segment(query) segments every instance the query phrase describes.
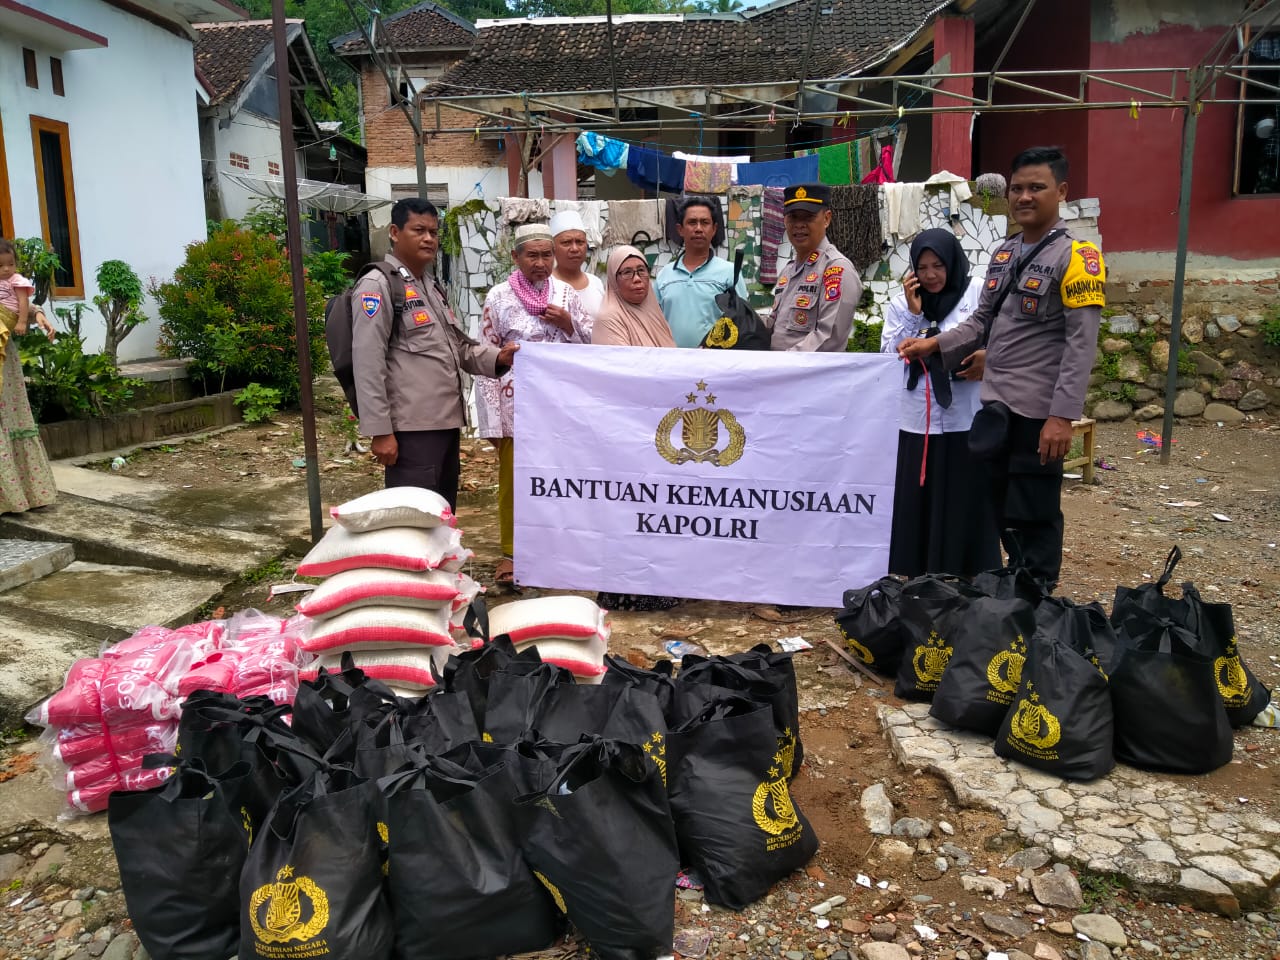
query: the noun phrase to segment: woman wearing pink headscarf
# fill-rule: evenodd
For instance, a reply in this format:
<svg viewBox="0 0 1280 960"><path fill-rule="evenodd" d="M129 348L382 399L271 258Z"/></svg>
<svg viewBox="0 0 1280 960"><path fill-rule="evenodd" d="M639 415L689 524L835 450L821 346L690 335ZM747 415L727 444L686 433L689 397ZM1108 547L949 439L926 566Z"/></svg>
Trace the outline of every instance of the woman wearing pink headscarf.
<svg viewBox="0 0 1280 960"><path fill-rule="evenodd" d="M637 248L623 245L612 250L607 262L605 299L593 327L591 339L592 344L652 347L675 347L675 342L652 287L647 261Z"/></svg>

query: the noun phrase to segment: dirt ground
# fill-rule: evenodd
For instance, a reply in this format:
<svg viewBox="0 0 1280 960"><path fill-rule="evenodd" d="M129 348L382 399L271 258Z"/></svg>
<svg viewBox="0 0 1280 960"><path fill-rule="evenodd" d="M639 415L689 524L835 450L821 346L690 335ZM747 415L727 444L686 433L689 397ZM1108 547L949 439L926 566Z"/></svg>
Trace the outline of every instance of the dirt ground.
<svg viewBox="0 0 1280 960"><path fill-rule="evenodd" d="M1158 577L1168 550L1177 543L1185 555L1174 581L1193 580L1207 599L1232 603L1243 656L1268 687L1280 683L1280 507L1280 427L1260 422L1229 429L1179 423L1170 464L1160 464L1159 451L1138 438L1139 427L1124 423L1098 425L1097 453L1104 465L1093 486L1069 480L1064 491L1066 555L1060 592L1078 601L1101 600L1108 609L1117 584L1136 585ZM829 610L811 610L788 614L749 605L692 601L664 613L613 613L613 650L638 661L665 657L664 642L689 639L718 654L789 636L803 635L815 648L796 657L807 759L793 792L823 842L810 872L778 889L805 888L804 900L840 893L851 897L845 917L881 917L906 902L942 904L957 928L991 903L960 889L957 870L926 880L867 861L874 844L857 805L862 788L883 781L901 815L949 821L978 867L1011 882L1016 871L999 867L1005 857L1001 819L986 812L959 809L948 788L930 775L900 768L890 755L875 715L876 705L895 702L891 684L878 685L851 671L823 642L839 639ZM121 473L171 485L234 484L248 476L297 477L297 495L303 498L301 421L297 414L282 414L267 424L248 426L201 441L161 446L131 456ZM1237 733L1234 762L1207 776L1188 778L1196 788L1234 804L1244 797L1258 812L1280 819L1280 731L1247 728ZM473 576L489 585L498 554L495 510L496 459L488 443L464 442L464 491L459 513L466 544L476 552ZM1212 931L1216 953L1182 952L1187 956L1271 957L1240 926L1210 916L1136 902L1122 890L1103 884L1085 889L1099 909L1156 918L1151 928L1188 936L1191 928ZM331 400L318 426L322 489L326 506L380 486L381 470L368 456L346 450L349 427ZM222 600L228 614L245 605L287 614L286 601L265 604L262 583L234 587ZM858 873L889 876L894 885L887 893L854 884ZM1060 936L1056 948L1066 952L1075 941ZM282 563L286 579L297 557ZM490 603L506 599L491 588Z"/></svg>

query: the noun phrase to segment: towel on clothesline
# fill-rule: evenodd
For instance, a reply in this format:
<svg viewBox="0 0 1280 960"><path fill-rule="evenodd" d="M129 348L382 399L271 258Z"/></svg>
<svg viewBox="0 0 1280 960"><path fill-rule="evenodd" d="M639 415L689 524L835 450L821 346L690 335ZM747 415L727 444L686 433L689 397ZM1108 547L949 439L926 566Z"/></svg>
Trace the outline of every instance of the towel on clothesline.
<svg viewBox="0 0 1280 960"><path fill-rule="evenodd" d="M960 205L972 196L972 191L965 178L945 170L934 174L925 183L925 187L936 186L946 186L949 191L949 201L950 215L954 217L959 215Z"/></svg>
<svg viewBox="0 0 1280 960"><path fill-rule="evenodd" d="M858 185L851 184L833 186L831 193L832 223L827 236L840 252L850 259L860 274L868 267L881 259L883 238L880 209L880 187L875 185Z"/></svg>
<svg viewBox="0 0 1280 960"><path fill-rule="evenodd" d="M628 178L635 184L643 189L653 191L664 190L679 192L684 189L686 168L686 161L677 159L667 154L651 148L632 145L628 152L626 169Z"/></svg>
<svg viewBox="0 0 1280 960"><path fill-rule="evenodd" d="M544 222L550 219L550 209L549 202L542 198L534 198L504 197L499 199L500 208L499 213L499 226L506 225L516 225L534 222Z"/></svg>
<svg viewBox="0 0 1280 960"><path fill-rule="evenodd" d="M881 148L879 161L875 168L860 181L866 184L882 184L895 182L896 178L894 171L893 149L892 145L886 145Z"/></svg>
<svg viewBox="0 0 1280 960"><path fill-rule="evenodd" d="M582 219L587 237L589 247L598 248L603 244L603 232L602 223L605 213L606 205L605 201L595 200L552 200L551 206L552 213L569 212L577 212Z"/></svg>
<svg viewBox="0 0 1280 960"><path fill-rule="evenodd" d="M924 185L920 183L886 183L880 187L883 240L891 247L902 241L911 239L922 230L922 208L924 201Z"/></svg>
<svg viewBox="0 0 1280 960"><path fill-rule="evenodd" d="M784 208L784 192L782 188L766 187L763 194L763 208L761 230L761 255L759 269L759 281L766 286L772 287L778 280L778 251L785 233Z"/></svg>
<svg viewBox="0 0 1280 960"><path fill-rule="evenodd" d="M608 202L608 218L603 234L603 244L608 247L626 244L641 247L659 240L662 236L659 214L661 200L614 200Z"/></svg>
<svg viewBox="0 0 1280 960"><path fill-rule="evenodd" d="M819 162L817 155L773 161L744 164L737 168L738 183L742 185L758 184L767 187L785 187L797 184L817 182Z"/></svg>
<svg viewBox="0 0 1280 960"><path fill-rule="evenodd" d="M584 132L578 136L575 142L579 162L593 167L611 176L621 169L626 167L629 150L629 145L625 142L593 132Z"/></svg>
<svg viewBox="0 0 1280 960"><path fill-rule="evenodd" d="M703 159L687 159L684 190L688 194L723 194L727 192L733 181L734 165L725 163L709 162Z"/></svg>
<svg viewBox="0 0 1280 960"><path fill-rule="evenodd" d="M831 144L818 148L816 152L819 160L819 181L824 184L833 186L853 183L853 159L854 141Z"/></svg>

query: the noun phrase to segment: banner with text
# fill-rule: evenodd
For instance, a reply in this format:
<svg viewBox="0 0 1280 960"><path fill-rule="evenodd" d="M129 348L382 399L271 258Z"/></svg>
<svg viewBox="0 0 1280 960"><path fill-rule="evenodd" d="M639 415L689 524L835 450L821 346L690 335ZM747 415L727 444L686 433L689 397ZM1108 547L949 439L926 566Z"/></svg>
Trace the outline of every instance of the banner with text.
<svg viewBox="0 0 1280 960"><path fill-rule="evenodd" d="M845 589L865 585L886 573L892 514L902 368L895 356L868 354L815 354L641 348L525 343L516 359L515 416L515 552L518 582L543 587L798 605L839 606Z"/></svg>

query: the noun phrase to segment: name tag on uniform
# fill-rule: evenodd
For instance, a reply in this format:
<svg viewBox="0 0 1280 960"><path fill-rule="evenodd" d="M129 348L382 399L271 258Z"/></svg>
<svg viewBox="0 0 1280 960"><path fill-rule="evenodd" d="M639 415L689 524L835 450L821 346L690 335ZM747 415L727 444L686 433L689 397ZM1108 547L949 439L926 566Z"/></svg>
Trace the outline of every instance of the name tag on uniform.
<svg viewBox="0 0 1280 960"><path fill-rule="evenodd" d="M426 309L416 311L413 315L414 322L417 327L431 322L431 318L430 314Z"/></svg>

